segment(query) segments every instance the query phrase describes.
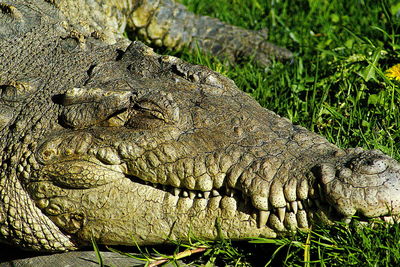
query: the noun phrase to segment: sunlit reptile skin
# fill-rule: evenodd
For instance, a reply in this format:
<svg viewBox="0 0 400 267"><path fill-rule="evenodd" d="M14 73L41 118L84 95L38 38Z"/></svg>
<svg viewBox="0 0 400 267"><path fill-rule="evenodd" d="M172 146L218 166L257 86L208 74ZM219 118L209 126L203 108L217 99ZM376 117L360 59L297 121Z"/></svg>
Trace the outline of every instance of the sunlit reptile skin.
<svg viewBox="0 0 400 267"><path fill-rule="evenodd" d="M365 218L382 217L399 213L400 164L381 152L358 149L343 150L327 142L324 138L296 125L266 109L237 88L231 80L204 67L192 65L170 56L159 56L141 42L131 43L121 35L126 25L155 44L176 47L194 42L211 51L235 60L237 55L266 54L261 63L267 63L270 50L263 50L263 41L259 34L226 25L206 17L197 17L186 12L184 8L169 1L118 2L82 1L74 7L66 1L1 1L0 36L0 238L5 242L27 249L47 251L72 250L88 244L93 236L98 243L107 244L158 244L172 239L187 240L190 234L205 239L218 238L218 226L225 237L233 239L262 236L272 237L299 228L307 228L315 221L349 220L355 214ZM248 35L243 51L238 51L237 41ZM174 20L169 16L176 11L179 15ZM289 52L278 48L278 56ZM164 26L158 31L157 21Z"/></svg>

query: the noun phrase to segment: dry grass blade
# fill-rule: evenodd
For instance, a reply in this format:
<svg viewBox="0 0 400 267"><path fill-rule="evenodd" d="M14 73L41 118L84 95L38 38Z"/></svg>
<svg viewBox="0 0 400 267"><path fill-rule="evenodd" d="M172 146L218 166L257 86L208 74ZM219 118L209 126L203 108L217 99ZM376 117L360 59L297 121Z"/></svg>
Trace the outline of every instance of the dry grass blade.
<svg viewBox="0 0 400 267"><path fill-rule="evenodd" d="M186 257L188 257L194 254L203 252L207 250L207 248L194 248L196 249L192 249L186 250L175 255L170 257L164 258L166 257L159 257L150 263L149 263L148 267L153 267L158 266L167 262L171 260L177 260L182 259Z"/></svg>

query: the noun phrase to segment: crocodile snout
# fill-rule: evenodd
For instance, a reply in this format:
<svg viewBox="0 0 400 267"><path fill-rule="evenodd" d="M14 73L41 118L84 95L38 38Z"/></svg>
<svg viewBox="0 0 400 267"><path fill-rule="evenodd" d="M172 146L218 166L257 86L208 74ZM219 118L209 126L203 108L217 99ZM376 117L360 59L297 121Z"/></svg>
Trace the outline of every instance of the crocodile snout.
<svg viewBox="0 0 400 267"><path fill-rule="evenodd" d="M325 193L325 198L336 210L341 215L348 220L355 215L366 218L375 218L400 214L400 164L393 159L376 150L370 151L366 151L358 148L349 150L343 161L336 164L321 164L321 175L322 187Z"/></svg>

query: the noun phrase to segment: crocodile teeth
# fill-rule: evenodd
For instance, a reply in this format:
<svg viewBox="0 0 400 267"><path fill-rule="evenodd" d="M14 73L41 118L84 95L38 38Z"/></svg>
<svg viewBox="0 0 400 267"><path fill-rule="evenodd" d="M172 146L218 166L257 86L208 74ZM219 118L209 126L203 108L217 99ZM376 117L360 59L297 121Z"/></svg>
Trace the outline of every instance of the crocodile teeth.
<svg viewBox="0 0 400 267"><path fill-rule="evenodd" d="M286 209L285 207L281 207L283 208L278 208L278 217L281 222L283 222L285 217Z"/></svg>
<svg viewBox="0 0 400 267"><path fill-rule="evenodd" d="M203 198L204 196L202 192L198 192L197 195L198 198Z"/></svg>
<svg viewBox="0 0 400 267"><path fill-rule="evenodd" d="M179 196L179 195L181 191L182 190L178 188L174 188L173 191L174 196Z"/></svg>
<svg viewBox="0 0 400 267"><path fill-rule="evenodd" d="M302 201L296 201L298 208L298 209L303 210L304 209Z"/></svg>
<svg viewBox="0 0 400 267"><path fill-rule="evenodd" d="M383 218L385 222L390 224L394 224L395 221L393 217L391 216L384 216Z"/></svg>
<svg viewBox="0 0 400 267"><path fill-rule="evenodd" d="M267 222L270 214L270 211L261 210L259 211L258 222L258 227L260 228L266 225Z"/></svg>
<svg viewBox="0 0 400 267"><path fill-rule="evenodd" d="M296 201L292 201L294 202L290 202L291 209L292 209L294 214L297 214L298 208L298 202Z"/></svg>
<svg viewBox="0 0 400 267"><path fill-rule="evenodd" d="M194 199L196 195L196 193L192 191L189 191L189 197L190 199Z"/></svg>
<svg viewBox="0 0 400 267"><path fill-rule="evenodd" d="M182 194L183 197L188 197L189 195L187 191L183 191Z"/></svg>
<svg viewBox="0 0 400 267"><path fill-rule="evenodd" d="M216 190L212 190L211 195L212 193L213 198L214 197L220 196L219 192Z"/></svg>
<svg viewBox="0 0 400 267"><path fill-rule="evenodd" d="M211 193L210 191L205 191L204 194L204 198L208 199Z"/></svg>
<svg viewBox="0 0 400 267"><path fill-rule="evenodd" d="M346 224L350 224L352 219L351 217L346 217L342 219L342 223L343 222Z"/></svg>
<svg viewBox="0 0 400 267"><path fill-rule="evenodd" d="M228 197L233 197L234 193L234 192L231 188L227 187L226 189L226 193Z"/></svg>

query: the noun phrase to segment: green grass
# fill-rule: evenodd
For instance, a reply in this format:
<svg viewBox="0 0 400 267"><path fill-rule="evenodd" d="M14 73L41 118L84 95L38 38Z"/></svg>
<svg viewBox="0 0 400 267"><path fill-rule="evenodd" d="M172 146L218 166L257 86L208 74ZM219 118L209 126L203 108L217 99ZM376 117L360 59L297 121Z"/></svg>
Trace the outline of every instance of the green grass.
<svg viewBox="0 0 400 267"><path fill-rule="evenodd" d="M316 0L303 1L219 0L185 0L183 1L193 12L217 17L224 21L246 28L257 30L264 28L269 29L270 41L288 48L296 54L293 64L283 64L275 61L268 69L259 68L249 62L234 66L227 66L214 59L207 60L196 55L184 53L180 56L193 63L204 64L226 75L234 80L239 88L250 94L265 107L328 138L332 142L342 147L352 147L359 146L369 149L377 148L398 159L400 158L400 133L397 127L400 123L398 108L400 100L399 84L389 81L384 75L384 71L399 61L400 35L396 34L400 29L400 11L398 16L391 14L400 10L400 5L384 1L354 1L336 0L332 1Z"/></svg>
<svg viewBox="0 0 400 267"><path fill-rule="evenodd" d="M254 66L250 61L233 66L226 65L215 59L196 53L180 52L179 57L196 64L202 64L226 75L235 81L239 88L250 94L262 105L321 135L341 147L362 147L366 149L378 149L399 160L400 156L400 86L399 82L388 80L384 75L384 71L400 61L400 4L395 1L298 0L294 1L272 0L181 0L193 12L217 17L226 22L253 30L269 28L270 41L288 48L296 54L292 65L275 62L266 69ZM177 250L207 247L206 252L189 258L198 263L224 265L285 266L398 266L400 262L400 229L398 225L388 226L364 227L337 225L328 227L317 227L310 233L299 233L293 236L274 240L257 239L250 242L232 243L227 240L215 242L196 241L191 245L176 248Z"/></svg>

